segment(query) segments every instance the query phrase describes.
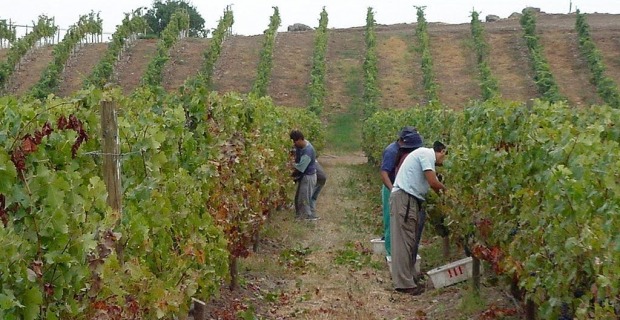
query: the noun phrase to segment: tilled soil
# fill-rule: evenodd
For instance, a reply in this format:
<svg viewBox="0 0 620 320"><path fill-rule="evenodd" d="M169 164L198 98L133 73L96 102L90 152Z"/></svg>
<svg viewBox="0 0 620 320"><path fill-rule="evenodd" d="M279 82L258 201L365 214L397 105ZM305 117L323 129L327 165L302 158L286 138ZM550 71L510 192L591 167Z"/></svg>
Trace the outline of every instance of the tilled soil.
<svg viewBox="0 0 620 320"><path fill-rule="evenodd" d="M149 63L156 53L157 43L157 39L138 39L133 44L122 56L115 66L115 75L116 81L122 88L124 93L128 94L138 87Z"/></svg>
<svg viewBox="0 0 620 320"><path fill-rule="evenodd" d="M273 66L269 90L269 94L277 105L297 107L306 107L308 104L308 86L310 83L310 77L312 65L312 59L314 47L314 32L307 31L303 32L288 32L278 33L273 54Z"/></svg>
<svg viewBox="0 0 620 320"><path fill-rule="evenodd" d="M260 58L260 52L262 48L264 39L262 34L257 36L234 36L229 38L224 41L220 57L216 64L213 80L213 86L215 90L223 93L233 91L241 93L247 93L251 91L255 79Z"/></svg>
<svg viewBox="0 0 620 320"><path fill-rule="evenodd" d="M9 85L7 87L7 91L12 94L21 95L28 91L29 89L41 79L42 74L45 69L53 59L52 52L54 46L46 45L36 49L28 54L16 71L12 75L9 81Z"/></svg>
<svg viewBox="0 0 620 320"><path fill-rule="evenodd" d="M208 39L200 38L183 38L178 41L170 51L170 59L166 64L163 71L163 77L162 86L168 91L174 91L183 85L186 79L198 75L204 63L204 54L208 47L210 42Z"/></svg>
<svg viewBox="0 0 620 320"><path fill-rule="evenodd" d="M83 82L91 73L96 65L104 55L108 46L106 43L96 43L94 44L84 44L66 63L64 72L61 76L60 84L57 92L59 96L64 97L68 96L83 87Z"/></svg>

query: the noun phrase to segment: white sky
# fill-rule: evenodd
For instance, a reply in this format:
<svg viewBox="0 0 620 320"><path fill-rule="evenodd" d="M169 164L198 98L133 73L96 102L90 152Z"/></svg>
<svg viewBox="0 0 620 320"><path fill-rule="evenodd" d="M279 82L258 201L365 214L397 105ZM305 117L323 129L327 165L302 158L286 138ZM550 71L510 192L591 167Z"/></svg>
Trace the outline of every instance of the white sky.
<svg viewBox="0 0 620 320"><path fill-rule="evenodd" d="M383 24L410 23L416 21L416 13L414 5L426 6L426 18L430 22L464 23L469 22L469 15L472 9L479 11L482 18L488 14L496 14L503 18L514 12L520 12L525 6L536 6L548 13L568 13L571 0L416 0L410 1L390 0L256 0L192 0L191 2L206 20L206 28L215 28L218 20L227 4L233 4L235 22L233 26L233 33L245 35L261 34L267 27L269 18L273 11L272 6L278 6L282 20L281 31L285 31L287 26L294 23L303 23L316 28L321 8L325 6L329 16L329 28L344 28L364 25L367 7L374 7L376 23ZM124 13L141 6L150 6L153 0L0 0L0 19L11 19L21 24L31 24L41 14L55 17L57 24L66 29L70 25L76 22L79 16L93 10L100 13L104 23L104 32L113 33L117 25L121 23ZM582 12L620 13L620 0L572 0L573 12L577 6Z"/></svg>

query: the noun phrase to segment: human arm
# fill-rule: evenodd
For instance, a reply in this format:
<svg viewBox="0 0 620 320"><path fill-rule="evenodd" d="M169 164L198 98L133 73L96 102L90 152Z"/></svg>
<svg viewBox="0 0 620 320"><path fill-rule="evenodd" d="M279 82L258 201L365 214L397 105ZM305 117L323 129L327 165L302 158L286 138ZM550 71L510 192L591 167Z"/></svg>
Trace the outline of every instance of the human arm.
<svg viewBox="0 0 620 320"><path fill-rule="evenodd" d="M435 172L436 171L430 170L426 170L425 169L424 174L430 186L435 192L440 193L440 191L445 190L445 186L439 181Z"/></svg>
<svg viewBox="0 0 620 320"><path fill-rule="evenodd" d="M389 175L387 171L381 170L380 173L382 181L385 186L388 190L391 190L393 187L393 185L389 177Z"/></svg>
<svg viewBox="0 0 620 320"><path fill-rule="evenodd" d="M311 161L311 158L307 155L302 155L299 162L294 164L294 168L298 171L304 173Z"/></svg>

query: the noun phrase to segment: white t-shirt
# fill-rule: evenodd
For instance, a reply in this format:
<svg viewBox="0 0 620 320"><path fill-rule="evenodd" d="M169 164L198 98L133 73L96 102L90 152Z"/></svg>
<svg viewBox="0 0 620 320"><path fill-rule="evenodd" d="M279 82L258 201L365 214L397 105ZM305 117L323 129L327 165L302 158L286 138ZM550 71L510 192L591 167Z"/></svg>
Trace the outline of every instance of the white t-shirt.
<svg viewBox="0 0 620 320"><path fill-rule="evenodd" d="M435 171L436 158L434 149L430 148L418 148L407 155L400 168L396 176L392 191L402 190L420 199L425 200L425 197L429 190L430 186L425 176L425 171L430 170Z"/></svg>

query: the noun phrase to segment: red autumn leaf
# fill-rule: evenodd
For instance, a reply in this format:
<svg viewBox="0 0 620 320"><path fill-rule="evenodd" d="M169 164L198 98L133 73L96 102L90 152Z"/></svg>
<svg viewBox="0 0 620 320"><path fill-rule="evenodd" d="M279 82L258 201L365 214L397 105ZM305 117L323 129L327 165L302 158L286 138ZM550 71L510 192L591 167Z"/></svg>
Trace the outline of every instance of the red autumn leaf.
<svg viewBox="0 0 620 320"><path fill-rule="evenodd" d="M68 125L68 122L66 117L65 116L61 116L58 120L57 122L57 126L59 130L62 130L67 129Z"/></svg>
<svg viewBox="0 0 620 320"><path fill-rule="evenodd" d="M28 134L23 138L22 145L22 149L25 154L31 153L36 151L37 149L37 145L35 142L33 137Z"/></svg>

